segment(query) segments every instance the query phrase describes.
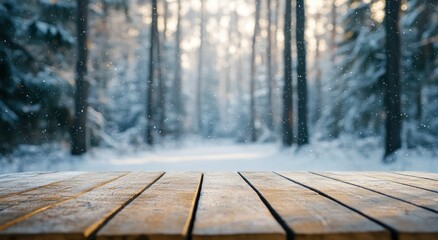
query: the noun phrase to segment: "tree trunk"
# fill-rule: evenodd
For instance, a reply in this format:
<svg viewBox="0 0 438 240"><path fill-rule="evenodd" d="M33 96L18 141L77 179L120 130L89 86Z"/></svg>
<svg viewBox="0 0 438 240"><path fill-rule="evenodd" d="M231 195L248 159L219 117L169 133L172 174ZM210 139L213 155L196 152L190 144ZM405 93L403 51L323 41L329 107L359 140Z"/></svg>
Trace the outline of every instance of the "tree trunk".
<svg viewBox="0 0 438 240"><path fill-rule="evenodd" d="M267 85L268 89L267 104L267 126L272 132L274 128L273 123L273 113L272 100L273 96L272 92L273 84L272 61L272 28L271 30L272 21L271 0L267 0L268 21L267 32L268 33L267 38L267 71Z"/></svg>
<svg viewBox="0 0 438 240"><path fill-rule="evenodd" d="M333 0L332 4L331 13L332 28L331 31L331 40L330 42L332 54L331 55L331 61L334 66L336 66L335 64L336 50L337 46L336 42L336 38L337 16L336 0Z"/></svg>
<svg viewBox="0 0 438 240"><path fill-rule="evenodd" d="M256 68L255 63L256 51L255 47L258 34L259 30L260 8L260 0L256 0L255 3L256 4L255 9L255 19L254 30L252 40L251 62L250 83L250 122L249 126L250 134L250 138L251 142L255 142L257 139L255 125L256 112L255 107L255 95L254 97L255 92L256 76L255 77Z"/></svg>
<svg viewBox="0 0 438 240"><path fill-rule="evenodd" d="M282 141L285 146L289 146L292 145L294 136L293 133L293 97L292 84L293 80L292 69L292 35L291 31L292 21L291 17L292 5L291 0L286 0L285 8L284 27L284 75L283 98L283 104L282 137Z"/></svg>
<svg viewBox="0 0 438 240"><path fill-rule="evenodd" d="M304 0L297 0L296 11L297 24L296 31L297 57L298 55L297 70L297 75L298 79L297 86L298 108L298 137L297 141L298 145L303 145L308 144L308 132L307 109L307 88L306 65L306 57L305 34L305 9Z"/></svg>
<svg viewBox="0 0 438 240"><path fill-rule="evenodd" d="M202 96L203 68L203 62L204 40L205 30L204 23L205 5L204 0L199 0L201 1L201 5L200 30L200 43L199 52L198 69L197 90L196 99L196 103L197 129L199 133L202 133L203 128L202 119Z"/></svg>
<svg viewBox="0 0 438 240"><path fill-rule="evenodd" d="M385 109L387 114L386 121L386 130L385 149L384 160L388 161L388 157L401 147L401 117L400 94L400 35L398 23L400 6L401 0L386 0L385 15L386 37L386 66L385 85L386 89L385 100Z"/></svg>
<svg viewBox="0 0 438 240"><path fill-rule="evenodd" d="M243 72L242 74L243 66L243 60L242 39L242 34L239 29L239 25L240 19L236 9L234 13L236 24L235 22L236 26L235 31L236 29L237 50L238 58L236 75L237 79L237 95L238 99L236 100L240 103L243 103L244 100L243 95Z"/></svg>
<svg viewBox="0 0 438 240"><path fill-rule="evenodd" d="M183 116L182 109L182 98L181 94L182 90L181 77L181 46L180 48L181 40L181 0L178 0L177 24L175 36L176 45L175 50L176 63L175 70L175 76L174 91L175 103L176 119L177 125L175 135L176 139L180 139L182 132L182 120Z"/></svg>
<svg viewBox="0 0 438 240"><path fill-rule="evenodd" d="M88 54L87 44L88 24L88 0L77 0L77 17L76 22L77 26L78 56L76 66L76 81L75 104L75 113L72 126L72 146L71 153L74 155L80 155L86 152L88 143L87 138L87 109L88 105L87 101L88 93L88 83L86 79Z"/></svg>
<svg viewBox="0 0 438 240"><path fill-rule="evenodd" d="M163 14L164 26L162 38L162 44L158 41L157 45L161 51L158 55L160 69L159 78L159 89L158 100L159 98L158 104L159 104L158 108L159 112L158 131L161 136L164 136L166 133L166 88L167 74L163 70L167 68L167 65L165 57L166 49L165 43L166 44L167 25L168 13L168 5L167 0L164 0L163 4L164 12Z"/></svg>
<svg viewBox="0 0 438 240"><path fill-rule="evenodd" d="M321 76L321 70L320 51L321 35L315 30L316 34L315 38L316 38L315 59L314 58L315 79L316 92L317 96L315 96L316 100L316 109L313 121L316 122L320 119L322 108L322 101L323 97ZM320 15L319 10L316 10L317 12L315 16L316 21L319 21L320 17Z"/></svg>
<svg viewBox="0 0 438 240"><path fill-rule="evenodd" d="M156 68L159 68L159 61L155 62L155 54L153 53L158 53L159 44L158 37L158 25L157 23L158 19L157 4L157 0L152 0L152 17L150 41L149 69L149 74L147 84L147 101L146 105L147 111L146 110L147 117L146 136L146 142L149 146L154 144L153 130L154 128L154 118L155 114L154 110L153 93L153 85L155 74Z"/></svg>

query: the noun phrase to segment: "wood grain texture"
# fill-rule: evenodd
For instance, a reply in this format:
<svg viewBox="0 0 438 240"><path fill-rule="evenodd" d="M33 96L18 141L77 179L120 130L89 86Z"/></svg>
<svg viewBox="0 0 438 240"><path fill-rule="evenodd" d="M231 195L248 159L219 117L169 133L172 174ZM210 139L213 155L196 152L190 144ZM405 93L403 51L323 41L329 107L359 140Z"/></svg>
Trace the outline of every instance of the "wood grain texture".
<svg viewBox="0 0 438 240"><path fill-rule="evenodd" d="M102 240L123 240L134 239L165 240L182 239L187 235L190 222L198 191L200 186L202 174L193 172L185 172L181 173L167 173L148 189L127 206L105 225L97 234L97 239Z"/></svg>
<svg viewBox="0 0 438 240"><path fill-rule="evenodd" d="M0 231L15 224L37 213L45 210L61 202L78 196L84 193L124 175L128 173L88 173L82 174L67 180L61 181L38 188L19 194L7 197L0 198Z"/></svg>
<svg viewBox="0 0 438 240"><path fill-rule="evenodd" d="M204 174L201 192L195 219L192 237L193 240L206 239L212 240L217 239L235 239L239 240L244 239L252 240L265 239L285 239L286 235L284 231L261 200L253 189L236 173L225 173L213 172Z"/></svg>
<svg viewBox="0 0 438 240"><path fill-rule="evenodd" d="M45 174L52 173L55 171L33 171L29 172L22 172L14 173L0 174L0 183L4 181L5 180L17 179L22 178L31 177L40 175Z"/></svg>
<svg viewBox="0 0 438 240"><path fill-rule="evenodd" d="M364 175L372 177L402 184L419 188L431 191L438 193L438 181L428 179L420 178L412 176L396 174L392 173L380 172L365 172L361 174Z"/></svg>
<svg viewBox="0 0 438 240"><path fill-rule="evenodd" d="M321 192L341 203L342 203L390 227L396 231L399 240L416 239L438 239L438 214L392 198L358 187L345 183L309 173L301 173L281 172L280 174L294 181L298 182Z"/></svg>
<svg viewBox="0 0 438 240"><path fill-rule="evenodd" d="M339 172L331 173L325 172L319 174L362 187L396 198L401 199L407 202L429 209L438 213L438 193L431 192L426 190L405 185L394 182L371 177L360 173L344 172Z"/></svg>
<svg viewBox="0 0 438 240"><path fill-rule="evenodd" d="M12 239L16 240L25 239L52 239L56 240L73 239L86 239L92 234L110 217L119 211L124 205L135 197L156 181L163 173L143 172L133 172L75 198L62 203L35 215L10 227L0 231L0 239L5 240Z"/></svg>
<svg viewBox="0 0 438 240"><path fill-rule="evenodd" d="M22 178L8 177L6 179L2 179L0 186L0 198L7 197L16 194L22 193L28 191L50 184L60 181L68 179L84 173L85 172L56 172L52 173L32 175L31 176Z"/></svg>
<svg viewBox="0 0 438 240"><path fill-rule="evenodd" d="M276 174L267 172L243 172L242 174L250 183L266 200L279 215L293 232L295 240L319 239L344 240L357 239L390 239L390 233L382 227L361 215L313 191L292 182Z"/></svg>

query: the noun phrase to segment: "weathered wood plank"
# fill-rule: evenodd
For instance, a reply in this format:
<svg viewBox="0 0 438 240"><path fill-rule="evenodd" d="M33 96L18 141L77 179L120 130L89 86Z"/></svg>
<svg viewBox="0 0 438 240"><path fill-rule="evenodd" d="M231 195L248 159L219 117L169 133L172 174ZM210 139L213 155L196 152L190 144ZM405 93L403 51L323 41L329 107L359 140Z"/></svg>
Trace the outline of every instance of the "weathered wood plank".
<svg viewBox="0 0 438 240"><path fill-rule="evenodd" d="M438 193L438 181L427 179L410 176L383 172L364 172L361 174L368 176L381 179L399 183L402 184L419 188Z"/></svg>
<svg viewBox="0 0 438 240"><path fill-rule="evenodd" d="M438 214L399 200L355 186L321 176L308 173L299 173L281 172L280 174L294 181L319 191L337 201L346 205L379 222L388 226L397 232L398 239L402 240L413 239L438 239Z"/></svg>
<svg viewBox="0 0 438 240"><path fill-rule="evenodd" d="M192 239L196 240L201 239L207 239L211 240L218 239L250 239L254 240L263 239L285 239L286 235L283 229L271 214L253 189L236 173L205 173L203 179L202 187L194 224L192 235Z"/></svg>
<svg viewBox="0 0 438 240"><path fill-rule="evenodd" d="M363 175L359 172L355 173L351 172L325 172L323 173L316 173L318 174L332 178L352 184L362 187L387 195L428 209L434 211L438 213L438 193L431 192L426 190L405 185L394 182L371 177L368 175Z"/></svg>
<svg viewBox="0 0 438 240"><path fill-rule="evenodd" d="M2 182L6 180L16 179L21 178L37 176L43 174L53 173L55 171L31 171L29 172L22 172L12 173L0 174L0 182Z"/></svg>
<svg viewBox="0 0 438 240"><path fill-rule="evenodd" d="M146 239L152 240L156 239L165 240L182 239L187 235L189 226L198 192L202 175L201 173L187 172L183 173L167 173L148 189L127 206L105 225L97 234L97 239L101 240Z"/></svg>
<svg viewBox="0 0 438 240"><path fill-rule="evenodd" d="M13 195L8 197L0 198L0 230L4 229L51 207L61 202L78 196L95 188L105 184L117 178L127 174L122 172L114 172L110 173L87 173L62 181L57 182L19 194Z"/></svg>
<svg viewBox="0 0 438 240"><path fill-rule="evenodd" d="M86 239L92 234L125 205L157 180L163 173L141 172L134 172L117 179L109 183L81 195L76 198L67 201L34 215L29 218L1 231L0 232L0 239L4 240L37 239L53 239L57 240L72 239Z"/></svg>
<svg viewBox="0 0 438 240"><path fill-rule="evenodd" d="M242 174L250 183L266 200L270 205L279 215L293 232L294 239L298 240L305 239L334 239L339 240L343 239L347 240L354 239L390 239L391 237L389 232L379 225L359 214L313 191L292 182L276 174L267 172L244 172Z"/></svg>
<svg viewBox="0 0 438 240"><path fill-rule="evenodd" d="M424 172L418 172L409 171L405 172L392 172L395 174L406 175L416 177L428 179L438 181L438 173Z"/></svg>
<svg viewBox="0 0 438 240"><path fill-rule="evenodd" d="M52 184L56 182L71 178L83 173L85 172L53 172L55 173L41 174L35 175L30 177L20 178L11 177L10 179L7 178L2 181L0 185L0 198L1 198L21 193L28 191L47 185Z"/></svg>

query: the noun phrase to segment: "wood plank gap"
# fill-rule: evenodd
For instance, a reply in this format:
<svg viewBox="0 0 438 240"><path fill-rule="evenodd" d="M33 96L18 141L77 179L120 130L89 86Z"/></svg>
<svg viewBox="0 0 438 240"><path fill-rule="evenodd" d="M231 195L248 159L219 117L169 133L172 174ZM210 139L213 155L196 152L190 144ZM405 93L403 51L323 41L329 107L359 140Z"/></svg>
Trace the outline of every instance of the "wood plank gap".
<svg viewBox="0 0 438 240"><path fill-rule="evenodd" d="M386 172L388 173L400 175L405 176L414 177L422 179L432 180L434 181L438 181L438 179L434 179L429 177L414 175L416 174L409 174L398 172Z"/></svg>
<svg viewBox="0 0 438 240"><path fill-rule="evenodd" d="M165 172L162 173L153 181L138 192L135 194L123 204L121 205L112 213L105 219L96 226L93 231L88 233L86 231L85 235L88 236L88 239L93 240L97 239L96 238L96 233L107 223L117 214L125 207L133 201L145 191L158 181L161 178L165 175Z"/></svg>
<svg viewBox="0 0 438 240"><path fill-rule="evenodd" d="M400 198L390 195L387 194L373 189L356 184L343 180L328 176L325 175L320 173L314 172L310 172L310 173L323 177L330 179L348 184L361 188L386 196L394 199L397 200L413 205L417 207L422 208L426 210L431 211L438 214L438 211L434 209L416 204Z"/></svg>
<svg viewBox="0 0 438 240"><path fill-rule="evenodd" d="M201 175L200 184L199 183L198 189L196 193L196 197L194 202L190 217L190 221L188 221L187 230L187 234L184 238L184 240L192 240L192 233L195 221L197 209L198 209L198 206L201 193L204 176L203 172Z"/></svg>
<svg viewBox="0 0 438 240"><path fill-rule="evenodd" d="M438 193L438 191L422 187L410 184L397 181L392 180L377 176L371 176L378 179L390 181L395 183L407 186L416 188L428 191L435 193ZM414 177L412 176L406 176L409 177ZM368 175L366 176L370 176L372 175ZM427 179L425 180L429 180L431 179Z"/></svg>
<svg viewBox="0 0 438 240"><path fill-rule="evenodd" d="M281 218L281 217L275 210L267 200L249 181L249 180L244 177L241 173L242 172L238 172L238 173L242 178L255 192L271 213L273 216L286 232L286 239L289 240L293 240L294 238L294 233L292 229L288 226L284 219Z"/></svg>
<svg viewBox="0 0 438 240"><path fill-rule="evenodd" d="M109 183L129 174L130 173L126 173L119 176L104 182L92 188L75 195L71 197L65 199L58 202L38 209L26 214L27 215L22 216L4 224L0 226L0 231L4 230L14 225L31 217L39 213L68 201L93 190Z"/></svg>
<svg viewBox="0 0 438 240"><path fill-rule="evenodd" d="M373 218L354 208L338 200L323 192L319 190L301 183L280 174L281 173L273 172L276 174L288 180L306 188L315 192L349 209L355 212L380 225L386 229L390 232L391 238L393 240L398 240L398 234L396 230L390 226L378 220Z"/></svg>

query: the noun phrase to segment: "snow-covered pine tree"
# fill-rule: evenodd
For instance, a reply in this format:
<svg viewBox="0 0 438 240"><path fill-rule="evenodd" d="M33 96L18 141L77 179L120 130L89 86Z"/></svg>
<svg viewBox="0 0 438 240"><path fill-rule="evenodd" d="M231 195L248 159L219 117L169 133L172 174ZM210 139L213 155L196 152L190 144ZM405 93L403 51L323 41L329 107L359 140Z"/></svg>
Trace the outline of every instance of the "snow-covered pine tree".
<svg viewBox="0 0 438 240"><path fill-rule="evenodd" d="M341 20L340 24L343 30L342 35L342 40L338 45L337 58L341 61L330 85L331 104L324 113L322 119L322 126L326 129L325 136L331 138L336 138L342 133L350 134L362 137L377 135L382 132L383 120L383 89L382 79L385 72L384 66L385 56L384 50L385 32L380 22L371 17L371 3L365 3L361 1L351 0L346 2L348 8L348 12Z"/></svg>
<svg viewBox="0 0 438 240"><path fill-rule="evenodd" d="M411 0L407 2L407 8L404 15L401 19L402 37L402 43L405 47L402 48L402 87L404 107L403 110L406 114L406 121L404 129L406 145L411 148L421 145L425 147L430 146L437 145L438 127L438 60L437 56L438 52L437 35L438 37L438 16L432 13L438 11L438 5L430 1L418 0Z"/></svg>

